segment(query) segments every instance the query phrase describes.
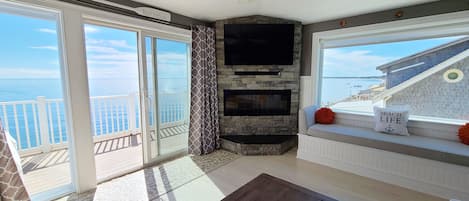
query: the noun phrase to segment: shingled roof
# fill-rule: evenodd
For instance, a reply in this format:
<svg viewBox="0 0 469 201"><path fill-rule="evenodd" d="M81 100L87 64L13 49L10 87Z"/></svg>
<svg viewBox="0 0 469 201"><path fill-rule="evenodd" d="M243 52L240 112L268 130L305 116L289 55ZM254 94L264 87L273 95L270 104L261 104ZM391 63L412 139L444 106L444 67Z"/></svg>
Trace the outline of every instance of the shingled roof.
<svg viewBox="0 0 469 201"><path fill-rule="evenodd" d="M439 51L446 48L450 48L457 45L467 42L469 43L469 37L465 37L445 44L443 44L435 47L415 54L387 63L379 66L375 69L385 72L392 70L394 71L408 66L399 66L399 64L408 61ZM455 52L455 54L461 53L462 52L466 50L462 47L461 51ZM453 56L455 55L451 55L449 57ZM388 69L391 68L393 69Z"/></svg>
<svg viewBox="0 0 469 201"><path fill-rule="evenodd" d="M376 101L384 99L387 97L391 96L416 83L421 81L430 76L434 74L455 64L456 63L468 58L469 58L469 49L466 49L466 50L448 59L429 69L403 82L398 85L391 88L387 89L380 94L378 96L374 97L374 101Z"/></svg>

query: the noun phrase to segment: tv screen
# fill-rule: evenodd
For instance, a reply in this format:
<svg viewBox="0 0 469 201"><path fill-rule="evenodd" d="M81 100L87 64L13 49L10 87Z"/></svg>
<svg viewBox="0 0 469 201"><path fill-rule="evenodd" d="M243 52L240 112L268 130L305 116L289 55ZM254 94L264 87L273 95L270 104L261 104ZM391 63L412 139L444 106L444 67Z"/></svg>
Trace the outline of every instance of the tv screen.
<svg viewBox="0 0 469 201"><path fill-rule="evenodd" d="M226 24L224 27L224 39L225 61L225 65L293 65L294 24Z"/></svg>

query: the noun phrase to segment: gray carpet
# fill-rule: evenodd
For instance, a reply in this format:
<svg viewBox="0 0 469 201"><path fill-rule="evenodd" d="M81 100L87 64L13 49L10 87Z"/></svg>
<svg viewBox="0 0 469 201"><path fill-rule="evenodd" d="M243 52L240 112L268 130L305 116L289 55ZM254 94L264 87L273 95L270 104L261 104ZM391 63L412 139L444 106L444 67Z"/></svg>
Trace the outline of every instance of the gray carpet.
<svg viewBox="0 0 469 201"><path fill-rule="evenodd" d="M75 194L59 199L60 200L86 201L93 200L158 200L160 196L196 179L211 171L228 163L238 158L238 155L223 150L219 150L210 154L202 156L187 156L167 162L157 166L141 170L112 180L98 185L97 190L79 194Z"/></svg>

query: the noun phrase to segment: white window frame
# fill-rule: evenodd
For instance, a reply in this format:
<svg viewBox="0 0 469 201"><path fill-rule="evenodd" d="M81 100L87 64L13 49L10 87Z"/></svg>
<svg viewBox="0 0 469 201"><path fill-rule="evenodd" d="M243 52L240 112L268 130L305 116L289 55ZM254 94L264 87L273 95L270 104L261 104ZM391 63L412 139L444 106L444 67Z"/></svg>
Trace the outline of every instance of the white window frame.
<svg viewBox="0 0 469 201"><path fill-rule="evenodd" d="M453 13L436 15L384 23L354 27L313 33L312 38L311 76L302 76L301 81L302 88L301 92L302 96L300 105L303 107L316 104L320 106L322 84L323 62L323 48L327 48L374 44L381 43L442 37L454 35L465 35L469 34L469 11L462 11ZM428 119L421 117L411 116L411 120L416 122L443 123L449 125L460 125L462 121L448 121L436 119ZM335 112L355 116L359 119L364 116L371 116L374 114L349 111L339 110Z"/></svg>

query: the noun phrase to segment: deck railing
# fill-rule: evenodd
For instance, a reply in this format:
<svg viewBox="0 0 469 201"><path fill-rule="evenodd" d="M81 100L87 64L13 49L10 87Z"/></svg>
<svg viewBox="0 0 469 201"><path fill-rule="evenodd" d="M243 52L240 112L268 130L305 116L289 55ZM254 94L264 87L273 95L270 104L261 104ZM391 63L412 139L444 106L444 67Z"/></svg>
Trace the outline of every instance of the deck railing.
<svg viewBox="0 0 469 201"><path fill-rule="evenodd" d="M64 103L62 99L46 99L46 97L40 96L35 100L0 102L0 114L4 127L17 142L19 152L22 154L40 152L47 152L53 149L66 146L67 138L65 107ZM90 98L92 126L94 131L94 140L98 141L141 132L140 121L140 104L138 93L133 94L113 96L98 96ZM186 93L180 93L176 94L160 94L161 97L170 97L171 101L160 101L159 113L160 127L163 128L180 125L186 123L187 117L187 97ZM149 106L153 108L154 104Z"/></svg>

